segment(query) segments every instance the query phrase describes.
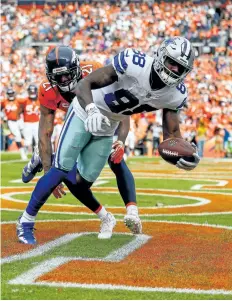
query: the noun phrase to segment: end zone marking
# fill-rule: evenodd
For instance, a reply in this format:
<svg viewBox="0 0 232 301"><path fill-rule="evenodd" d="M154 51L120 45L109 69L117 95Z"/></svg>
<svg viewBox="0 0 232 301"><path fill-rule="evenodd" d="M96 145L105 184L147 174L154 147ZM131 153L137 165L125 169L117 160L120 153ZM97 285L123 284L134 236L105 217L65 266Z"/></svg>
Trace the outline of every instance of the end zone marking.
<svg viewBox="0 0 232 301"><path fill-rule="evenodd" d="M113 290L135 291L148 292L157 292L180 293L198 294L217 295L232 295L232 291L228 290L218 289L207 290L199 289L189 289L185 288L181 289L169 287L148 287L128 286L122 285L100 284L87 284L63 282L50 282L42 281L34 283L16 283L12 281L8 283L11 284L28 284L38 286L58 287L69 288L79 288L86 289Z"/></svg>
<svg viewBox="0 0 232 301"><path fill-rule="evenodd" d="M97 232L81 232L79 233L75 233L67 234L59 238L49 242L37 247L36 248L24 253L10 256L1 259L1 264L13 262L30 258L42 255L47 252L53 249L69 242L81 236L93 234L97 234ZM142 234L137 236L130 242L123 246L117 250L109 254L103 261L112 261L116 262L122 260L132 252L147 242L151 237L147 235ZM74 260L88 260L88 258L76 257L67 257L70 259L67 261ZM131 236L131 233L125 233L115 232L114 235L127 235ZM94 260L102 261L102 259L94 258Z"/></svg>

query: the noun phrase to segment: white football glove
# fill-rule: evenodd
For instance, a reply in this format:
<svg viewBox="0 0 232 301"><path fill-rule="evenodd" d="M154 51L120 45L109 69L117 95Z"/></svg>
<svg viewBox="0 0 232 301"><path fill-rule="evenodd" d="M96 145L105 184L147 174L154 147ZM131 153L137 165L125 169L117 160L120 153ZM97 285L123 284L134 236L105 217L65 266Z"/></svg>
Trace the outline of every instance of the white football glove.
<svg viewBox="0 0 232 301"><path fill-rule="evenodd" d="M195 149L196 150L194 154L193 155L195 159L194 162L190 162L185 160L182 158L177 162L176 167L180 168L181 169L187 170L191 170L195 168L199 163L200 162L200 158L198 154L198 150L196 145L193 142L192 145Z"/></svg>
<svg viewBox="0 0 232 301"><path fill-rule="evenodd" d="M99 131L102 129L102 123L104 122L109 126L110 126L110 122L108 118L102 114L95 104L94 103L90 103L92 104L87 105L85 109L85 110L87 114L88 115L86 120L85 121L85 130L91 133Z"/></svg>

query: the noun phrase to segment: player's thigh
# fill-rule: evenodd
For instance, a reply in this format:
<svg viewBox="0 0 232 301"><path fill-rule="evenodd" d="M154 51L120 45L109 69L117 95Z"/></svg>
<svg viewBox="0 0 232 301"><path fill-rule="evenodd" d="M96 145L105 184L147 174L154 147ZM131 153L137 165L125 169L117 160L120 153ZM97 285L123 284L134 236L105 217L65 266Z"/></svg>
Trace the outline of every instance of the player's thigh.
<svg viewBox="0 0 232 301"><path fill-rule="evenodd" d="M23 133L25 141L25 146L30 146L32 143L33 134L33 130L30 122L25 122L24 124L24 128Z"/></svg>
<svg viewBox="0 0 232 301"><path fill-rule="evenodd" d="M79 158L78 159L78 168L81 176L86 180L90 182L94 182L97 179L101 172L110 154L112 146L113 138L114 137L102 136L92 136L91 141L86 146L80 154Z"/></svg>
<svg viewBox="0 0 232 301"><path fill-rule="evenodd" d="M71 110L68 115L63 126L59 139L55 157L55 167L66 171L70 171L76 163L78 157L81 151L89 141L91 138L91 134L85 130L84 126L84 122L75 114L73 110Z"/></svg>
<svg viewBox="0 0 232 301"><path fill-rule="evenodd" d="M13 121L9 120L8 122L8 126L12 134L14 135L16 143L17 142L21 142L22 139L20 130L17 122L15 121Z"/></svg>

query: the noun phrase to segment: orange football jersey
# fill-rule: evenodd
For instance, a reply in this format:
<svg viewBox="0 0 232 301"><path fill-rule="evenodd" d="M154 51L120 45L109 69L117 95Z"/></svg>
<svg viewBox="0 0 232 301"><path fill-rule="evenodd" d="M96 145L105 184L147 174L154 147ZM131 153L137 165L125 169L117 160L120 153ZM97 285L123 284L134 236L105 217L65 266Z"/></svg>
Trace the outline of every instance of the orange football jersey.
<svg viewBox="0 0 232 301"><path fill-rule="evenodd" d="M6 116L8 121L9 120L16 121L17 119L17 112L19 107L19 103L17 99L13 101L10 101L6 99L1 102L1 106L4 110Z"/></svg>
<svg viewBox="0 0 232 301"><path fill-rule="evenodd" d="M24 122L38 122L40 117L40 106L39 101L33 101L28 98L25 100L21 100L20 103L22 107L23 105L23 114Z"/></svg>
<svg viewBox="0 0 232 301"><path fill-rule="evenodd" d="M65 100L60 93L57 87L55 86L51 86L47 79L46 79L41 82L41 83L39 87L39 100L40 104L47 108L48 108L55 111L58 108L63 111L67 112L67 111L69 107L70 103ZM82 73L83 77L85 77L92 72L97 69L103 67L103 65L97 62L86 61L84 62L80 62L81 70L82 68Z"/></svg>

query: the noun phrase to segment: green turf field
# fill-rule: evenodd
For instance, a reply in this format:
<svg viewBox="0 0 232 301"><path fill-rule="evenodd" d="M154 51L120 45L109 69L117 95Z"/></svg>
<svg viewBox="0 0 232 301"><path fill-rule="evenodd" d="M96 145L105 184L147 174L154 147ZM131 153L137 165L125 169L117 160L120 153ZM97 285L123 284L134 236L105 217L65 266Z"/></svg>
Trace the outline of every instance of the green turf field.
<svg viewBox="0 0 232 301"><path fill-rule="evenodd" d="M125 212L124 204L118 192L111 189L116 187L116 181L107 166L101 175L106 183L100 184L96 187L102 187L103 191L98 191L94 194L106 208L113 211L118 222L116 230L111 240L97 240L97 233L100 223L95 213L81 212L82 206L69 192L63 199L57 199L50 197L47 203L58 209L56 212L51 210L42 211L37 215L38 227L34 234L41 240L45 236L52 237L48 241L44 241L34 248L25 247L18 243L15 231L15 222L30 198L31 191L23 191L24 187L34 186L33 182L26 185L20 182L21 171L26 162L20 162L18 154L2 153L1 161L2 210L1 214L2 228L2 258L8 258L2 265L2 280L1 299L6 300L87 300L96 299L111 300L138 299L142 300L175 299L206 299L210 300L221 299L228 300L232 299L232 274L220 267L218 262L221 248L226 252L231 250L232 236L232 190L230 186L222 187L215 186L214 194L198 194L202 198L209 198L210 202L206 205L199 205L198 195L192 194L191 187L198 184L214 186L223 176L223 167L225 171L225 180L229 173L226 162L220 165L221 173L219 179L215 179L215 174L211 164L203 161L202 165L190 179L185 172L182 180L179 175L171 177L168 171L169 166L159 159L143 158L133 158L128 161L128 165L134 173L137 189L161 189L161 193L138 193L137 197L146 236L164 238L164 243L145 248L147 243L130 253L117 264L114 260L110 263L110 269L104 272L104 283L108 285L122 285L131 279L135 280L121 289L103 288L98 286L100 282L95 265L97 260L105 260L120 249L125 250L137 239L129 234L122 222ZM37 268L45 261L51 261L55 258L70 258L80 259L80 270L84 264L88 267L84 271L91 274L92 278L88 279L88 285L84 285L84 275L68 280L69 273L65 274L67 279L59 286L60 281L54 287L49 284L58 276L62 278L62 265L50 272L47 277L47 283L40 284L40 279L28 284L23 284L31 270ZM215 270L215 275L210 274L207 280L207 264L201 282L188 282L183 286L184 280L179 277L180 283L172 281L172 275L180 273L184 278L185 271L181 274L181 264L189 263L189 272L195 272L194 262L205 256L205 262L210 258L205 251L201 251L200 244L196 240L196 251L193 246L188 250L183 239L188 236L192 237L195 232L202 237L203 250L207 250L207 246L213 245L213 236L215 235L215 245L218 245L218 252L213 259L214 264L211 270ZM24 254L56 239L64 237L69 233L82 233L86 234L43 251L30 258L11 259L15 254ZM136 260L146 261L154 252L155 256L151 259L155 266L160 264L158 273L164 273L161 278L145 264L144 269L149 271L145 276L154 280L155 285L144 282L140 276L145 272L136 268ZM165 268L166 258L175 251L172 246L176 248L173 266L178 262L178 267ZM167 178L154 178L156 169L163 170L163 174L167 174ZM199 178L200 171L205 172L206 166L210 173L204 178ZM153 171L150 178L141 174L149 169ZM129 263L138 274L131 274L131 268L127 269ZM18 285L8 283L15 279L19 279ZM217 210L217 191L221 206ZM165 246L165 240L171 240L170 246ZM113 273L119 273L119 278L112 278ZM196 258L189 257L190 252L194 252ZM92 265L88 264L88 260L95 260ZM76 207L80 208L80 212L73 211ZM217 280L213 280L216 274L220 275ZM141 170L140 174L136 177L137 170ZM177 249L185 248L186 253ZM8 191L6 187L16 187ZM87 286L97 284L92 289ZM169 170L176 170L171 165ZM185 193L178 195L179 190ZM62 208L68 208L66 213ZM206 211L203 206L208 206ZM75 268L70 274L75 273Z"/></svg>

